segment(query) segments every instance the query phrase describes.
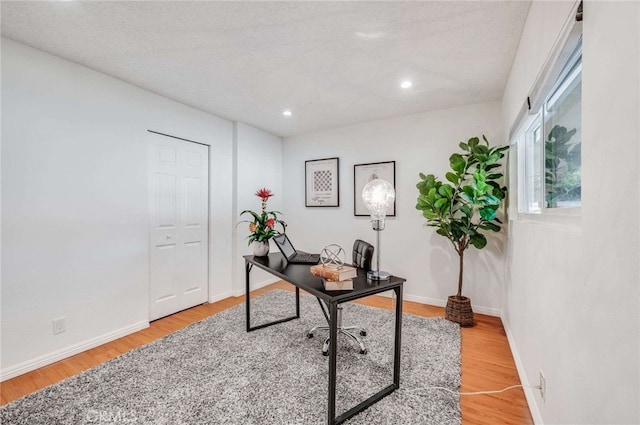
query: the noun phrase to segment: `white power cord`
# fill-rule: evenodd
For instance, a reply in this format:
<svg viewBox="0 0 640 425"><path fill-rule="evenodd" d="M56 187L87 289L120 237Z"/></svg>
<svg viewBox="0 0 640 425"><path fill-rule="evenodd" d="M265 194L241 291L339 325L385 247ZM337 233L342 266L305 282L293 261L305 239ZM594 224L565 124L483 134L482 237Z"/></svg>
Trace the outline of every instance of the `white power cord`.
<svg viewBox="0 0 640 425"><path fill-rule="evenodd" d="M399 391L413 392L423 390L440 390L456 395L464 396L471 395L479 395L496 394L508 391L517 388L528 388L541 389L540 385L535 386L518 384L506 387L502 389L497 390L493 390L472 392L459 392L443 387L434 386L414 389L410 390L406 390L401 388ZM395 312L395 291L391 291L391 307Z"/></svg>
<svg viewBox="0 0 640 425"><path fill-rule="evenodd" d="M519 384L520 385L513 385L502 389L496 390L483 391L473 392L459 392L452 390L448 388L435 386L429 387L419 388L411 390L404 390L404 391L409 392L424 390L440 390L456 395L464 396L469 395L476 395L495 394L504 392L512 389L519 388L526 388L524 387L539 389L542 387L538 386L533 386L527 385L527 386ZM399 390L403 391L403 389Z"/></svg>

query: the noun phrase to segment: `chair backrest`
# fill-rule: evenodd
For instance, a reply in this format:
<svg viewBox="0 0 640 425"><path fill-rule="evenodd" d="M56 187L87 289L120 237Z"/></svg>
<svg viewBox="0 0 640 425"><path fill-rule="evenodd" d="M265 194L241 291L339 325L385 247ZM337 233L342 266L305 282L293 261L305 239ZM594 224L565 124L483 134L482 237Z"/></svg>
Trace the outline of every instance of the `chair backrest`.
<svg viewBox="0 0 640 425"><path fill-rule="evenodd" d="M372 261L374 250L374 246L357 238L354 243L353 247L352 264L367 271L371 270Z"/></svg>

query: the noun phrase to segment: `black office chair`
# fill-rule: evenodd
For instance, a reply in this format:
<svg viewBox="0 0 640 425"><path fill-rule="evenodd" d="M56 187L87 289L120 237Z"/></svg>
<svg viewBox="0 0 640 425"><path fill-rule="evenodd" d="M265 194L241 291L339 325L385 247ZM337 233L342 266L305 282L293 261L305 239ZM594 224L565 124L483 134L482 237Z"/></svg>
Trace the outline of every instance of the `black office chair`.
<svg viewBox="0 0 640 425"><path fill-rule="evenodd" d="M362 269L366 272L370 270L374 251L374 247L370 244L358 239L354 241L352 256L352 264ZM361 354L366 354L367 350L366 346L357 333L362 337L366 336L366 330L359 326L343 326L342 321L342 316L343 304L338 305L337 320L338 335L343 334L349 337L359 344ZM329 331L329 326L316 326L306 333L307 338L313 338L316 331ZM329 352L330 337L327 337L323 345L323 355L328 356ZM327 317L322 301L318 297L318 300L325 315Z"/></svg>

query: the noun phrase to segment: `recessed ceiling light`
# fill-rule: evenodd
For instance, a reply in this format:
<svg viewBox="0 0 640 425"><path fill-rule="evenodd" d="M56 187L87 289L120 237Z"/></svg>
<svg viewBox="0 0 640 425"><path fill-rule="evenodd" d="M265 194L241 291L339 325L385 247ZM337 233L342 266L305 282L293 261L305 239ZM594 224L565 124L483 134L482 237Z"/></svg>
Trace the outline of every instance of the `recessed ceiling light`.
<svg viewBox="0 0 640 425"><path fill-rule="evenodd" d="M283 113L284 116L291 116L292 114L293 113L289 110L284 110Z"/></svg>
<svg viewBox="0 0 640 425"><path fill-rule="evenodd" d="M408 88L412 86L412 82L408 80L404 80L400 85L400 87L404 89Z"/></svg>
<svg viewBox="0 0 640 425"><path fill-rule="evenodd" d="M386 33L380 32L357 32L354 34L359 37L365 39L379 39L384 37Z"/></svg>

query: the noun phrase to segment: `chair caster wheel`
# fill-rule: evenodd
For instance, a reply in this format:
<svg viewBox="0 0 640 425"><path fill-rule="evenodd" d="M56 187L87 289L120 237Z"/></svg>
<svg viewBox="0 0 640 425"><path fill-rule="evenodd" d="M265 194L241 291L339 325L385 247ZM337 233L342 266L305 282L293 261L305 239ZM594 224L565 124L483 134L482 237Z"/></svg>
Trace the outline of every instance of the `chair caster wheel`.
<svg viewBox="0 0 640 425"><path fill-rule="evenodd" d="M306 333L306 337L309 338L313 338L314 336L314 334L312 333Z"/></svg>
<svg viewBox="0 0 640 425"><path fill-rule="evenodd" d="M367 333L365 330L361 330L363 331L360 331L360 335L364 337L368 334Z"/></svg>
<svg viewBox="0 0 640 425"><path fill-rule="evenodd" d="M329 353L327 350L326 352L324 351L322 352L323 356L328 356L329 354Z"/></svg>
<svg viewBox="0 0 640 425"><path fill-rule="evenodd" d="M360 353L361 354L367 354L367 349L363 349L365 350L361 350Z"/></svg>

